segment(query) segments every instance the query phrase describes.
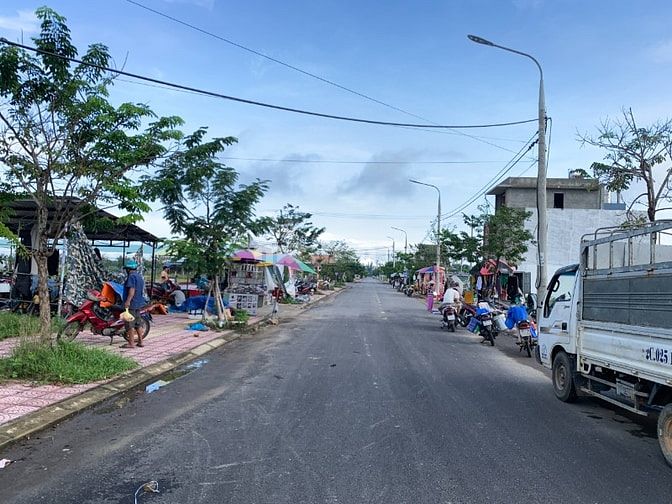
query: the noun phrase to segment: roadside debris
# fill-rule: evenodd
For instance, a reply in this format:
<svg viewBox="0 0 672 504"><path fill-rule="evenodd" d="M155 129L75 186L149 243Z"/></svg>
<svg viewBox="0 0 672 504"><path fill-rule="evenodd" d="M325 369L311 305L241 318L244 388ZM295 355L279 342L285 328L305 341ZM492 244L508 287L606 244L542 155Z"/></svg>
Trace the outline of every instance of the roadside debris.
<svg viewBox="0 0 672 504"><path fill-rule="evenodd" d="M138 495L141 490L143 495L146 493L159 493L159 489L157 481L152 480L152 481L146 483L140 486L135 492L134 496L134 500L135 504L139 503L138 502Z"/></svg>
<svg viewBox="0 0 672 504"><path fill-rule="evenodd" d="M169 382L163 380L159 380L157 381L152 383L146 386L145 391L147 393L151 393L168 384Z"/></svg>
<svg viewBox="0 0 672 504"><path fill-rule="evenodd" d="M0 469L4 469L5 468L10 464L13 462L9 459L2 458L4 459L0 459Z"/></svg>

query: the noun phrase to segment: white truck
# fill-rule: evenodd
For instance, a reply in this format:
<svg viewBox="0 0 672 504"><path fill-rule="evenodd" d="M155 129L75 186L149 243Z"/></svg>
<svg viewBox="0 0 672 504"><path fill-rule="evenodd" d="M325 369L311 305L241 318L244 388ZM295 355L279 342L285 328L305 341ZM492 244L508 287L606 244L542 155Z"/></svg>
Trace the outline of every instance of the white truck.
<svg viewBox="0 0 672 504"><path fill-rule="evenodd" d="M538 314L539 330L539 357L543 365L552 369L552 381L556 398L569 403L581 393L599 398L641 415L658 414L658 439L665 461L672 466L672 254L670 245L661 245L672 232L672 221L660 221L631 229L615 228L601 229L581 240L580 263L557 270L548 284L542 312Z"/></svg>

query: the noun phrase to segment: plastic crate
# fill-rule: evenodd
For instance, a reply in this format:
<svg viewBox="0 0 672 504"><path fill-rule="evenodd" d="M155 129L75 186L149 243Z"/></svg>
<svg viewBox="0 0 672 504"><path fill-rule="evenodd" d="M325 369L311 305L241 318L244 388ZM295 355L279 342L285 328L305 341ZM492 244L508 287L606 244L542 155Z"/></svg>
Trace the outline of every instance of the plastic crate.
<svg viewBox="0 0 672 504"><path fill-rule="evenodd" d="M477 318L476 317L472 317L469 322L467 326L467 330L473 333L476 333L478 328L479 322Z"/></svg>

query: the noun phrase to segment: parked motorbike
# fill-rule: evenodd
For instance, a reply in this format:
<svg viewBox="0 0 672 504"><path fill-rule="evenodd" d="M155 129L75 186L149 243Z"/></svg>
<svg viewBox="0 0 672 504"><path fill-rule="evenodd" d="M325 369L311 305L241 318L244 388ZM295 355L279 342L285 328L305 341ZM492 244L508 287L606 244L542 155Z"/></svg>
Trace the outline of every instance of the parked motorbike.
<svg viewBox="0 0 672 504"><path fill-rule="evenodd" d="M310 295L316 293L316 283L312 281L308 281L298 280L295 285L296 293L300 295Z"/></svg>
<svg viewBox="0 0 672 504"><path fill-rule="evenodd" d="M77 311L66 319L66 323L57 336L57 340L73 341L86 326L90 326L92 333L110 337L110 346L114 336L121 336L127 339L124 321L120 317L125 307L118 305L112 305L108 307L101 306L101 302L108 302L107 298L101 295L98 291L92 290ZM141 318L141 326L139 330L143 331L143 340L149 334L152 317L150 312L154 305L149 305L139 310Z"/></svg>
<svg viewBox="0 0 672 504"><path fill-rule="evenodd" d="M163 304L175 304L174 292L181 290L180 286L171 280L161 283L152 282L147 289L150 300L160 302Z"/></svg>
<svg viewBox="0 0 672 504"><path fill-rule="evenodd" d="M416 290L414 285L408 284L410 285L405 286L404 290L403 291L408 297L412 297L415 294Z"/></svg>
<svg viewBox="0 0 672 504"><path fill-rule="evenodd" d="M467 327L471 319L476 313L476 306L466 303L462 303L459 311L456 315L457 322L463 327Z"/></svg>
<svg viewBox="0 0 672 504"><path fill-rule="evenodd" d="M532 357L532 353L534 352L534 348L537 344L536 338L533 338L531 331L531 326L529 321L519 321L516 325L518 333L517 343L519 347L519 351L525 350L528 357Z"/></svg>
<svg viewBox="0 0 672 504"><path fill-rule="evenodd" d="M480 335L484 338L483 342L487 341L490 342L491 346L495 346L495 340L497 332L493 325L493 316L492 312L482 312L474 315L479 322Z"/></svg>
<svg viewBox="0 0 672 504"><path fill-rule="evenodd" d="M454 306L449 304L442 308L442 328L446 328L452 332L456 332L456 311Z"/></svg>

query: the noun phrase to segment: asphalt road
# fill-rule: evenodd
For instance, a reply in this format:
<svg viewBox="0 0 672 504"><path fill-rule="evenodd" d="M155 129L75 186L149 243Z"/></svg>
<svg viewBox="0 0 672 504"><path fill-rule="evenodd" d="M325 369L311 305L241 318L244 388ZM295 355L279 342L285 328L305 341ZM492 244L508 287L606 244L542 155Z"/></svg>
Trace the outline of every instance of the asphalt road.
<svg viewBox="0 0 672 504"><path fill-rule="evenodd" d="M428 314L418 300L407 298L385 284L365 280L333 299L305 312L299 319L237 341L207 356L208 362L149 395L140 390L80 415L1 455L17 461L0 472L0 503L132 503L134 490L146 481L158 480L160 493L139 496L141 503L512 503L561 502L584 503L670 503L672 492L672 470L661 459L652 422L638 422L587 398L569 406L555 399L548 374L514 349L511 339L501 335L495 348L480 344L480 339L462 329L454 334L440 330L438 317Z"/></svg>

